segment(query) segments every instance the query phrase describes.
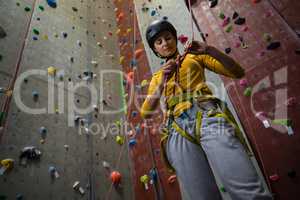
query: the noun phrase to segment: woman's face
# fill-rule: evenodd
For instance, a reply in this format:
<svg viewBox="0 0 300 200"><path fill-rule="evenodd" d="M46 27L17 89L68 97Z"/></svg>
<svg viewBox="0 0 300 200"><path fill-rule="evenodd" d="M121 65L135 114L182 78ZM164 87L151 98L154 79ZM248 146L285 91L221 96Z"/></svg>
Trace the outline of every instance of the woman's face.
<svg viewBox="0 0 300 200"><path fill-rule="evenodd" d="M155 52L156 52L163 57L167 57L172 56L177 50L177 46L176 39L169 31L165 31L161 33L160 33L154 43L154 48Z"/></svg>

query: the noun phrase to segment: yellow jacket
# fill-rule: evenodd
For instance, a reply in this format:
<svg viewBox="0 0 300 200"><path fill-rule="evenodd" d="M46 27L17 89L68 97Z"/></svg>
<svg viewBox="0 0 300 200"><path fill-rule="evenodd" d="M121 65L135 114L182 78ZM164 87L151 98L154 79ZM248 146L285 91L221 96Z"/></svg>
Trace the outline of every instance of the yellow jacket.
<svg viewBox="0 0 300 200"><path fill-rule="evenodd" d="M175 84L175 72L173 75L167 82L167 91L163 91L163 95L166 95L167 100L168 99L173 96L174 87L175 85L175 95L178 95L188 91L191 92L201 89L201 91L205 91L206 94L212 94L211 90L210 90L205 82L205 77L204 70L205 68L222 75L233 78L240 78L244 73L243 69L237 62L232 66L228 66L226 67L220 62L211 56L207 54L196 55L192 54L187 54L182 62L179 73L179 81L178 79L179 86ZM154 73L149 86L147 95L154 95L159 85L162 81L162 71L161 68L158 72ZM173 113L175 117L180 115L181 112L191 107L191 103L188 101L184 101L186 102L181 102L176 105ZM145 117L148 112L153 110L156 108L151 108L146 98L142 106L141 111L141 116Z"/></svg>

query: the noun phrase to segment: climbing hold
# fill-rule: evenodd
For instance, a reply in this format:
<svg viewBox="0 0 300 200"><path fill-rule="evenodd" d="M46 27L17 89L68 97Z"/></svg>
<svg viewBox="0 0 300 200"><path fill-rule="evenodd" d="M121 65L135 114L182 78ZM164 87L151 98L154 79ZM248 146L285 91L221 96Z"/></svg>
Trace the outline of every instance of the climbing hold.
<svg viewBox="0 0 300 200"><path fill-rule="evenodd" d="M27 146L22 149L19 157L20 161L21 164L25 165L27 160L39 160L42 154L41 151L36 148L37 147L31 146Z"/></svg>
<svg viewBox="0 0 300 200"><path fill-rule="evenodd" d="M264 40L264 41L269 42L271 42L272 38L272 36L270 34L266 33L265 32L263 36Z"/></svg>
<svg viewBox="0 0 300 200"><path fill-rule="evenodd" d="M177 175L171 175L168 179L168 183L171 184L175 182L177 177L175 176Z"/></svg>
<svg viewBox="0 0 300 200"><path fill-rule="evenodd" d="M270 43L267 47L267 50L274 50L280 47L281 46L280 42L274 42Z"/></svg>
<svg viewBox="0 0 300 200"><path fill-rule="evenodd" d="M39 128L39 133L40 133L42 138L45 139L46 138L47 130L46 128L42 126L42 127Z"/></svg>
<svg viewBox="0 0 300 200"><path fill-rule="evenodd" d="M56 8L57 7L57 3L56 0L47 0L48 5L53 8Z"/></svg>
<svg viewBox="0 0 300 200"><path fill-rule="evenodd" d="M218 3L218 0L208 0L209 2L209 7L211 8L215 7Z"/></svg>
<svg viewBox="0 0 300 200"><path fill-rule="evenodd" d="M57 75L56 74L57 69L55 67L51 66L49 68L48 66L47 72L48 70L48 75L53 76Z"/></svg>
<svg viewBox="0 0 300 200"><path fill-rule="evenodd" d="M62 34L63 38L67 38L68 34L66 32L62 32Z"/></svg>
<svg viewBox="0 0 300 200"><path fill-rule="evenodd" d="M27 12L31 11L31 8L28 6L27 6L23 9Z"/></svg>
<svg viewBox="0 0 300 200"><path fill-rule="evenodd" d="M107 161L103 161L102 164L103 167L107 169L111 168L110 167L110 165Z"/></svg>
<svg viewBox="0 0 300 200"><path fill-rule="evenodd" d="M226 191L226 189L222 186L219 188L221 192L225 193Z"/></svg>
<svg viewBox="0 0 300 200"><path fill-rule="evenodd" d="M255 115L263 124L265 128L269 128L271 126L268 119L267 120L266 113L262 112L257 112Z"/></svg>
<svg viewBox="0 0 300 200"><path fill-rule="evenodd" d="M235 19L240 15L236 12L234 12L232 18L233 19Z"/></svg>
<svg viewBox="0 0 300 200"><path fill-rule="evenodd" d="M37 100L39 96L39 93L37 91L33 91L32 94L32 95L35 101L36 100Z"/></svg>
<svg viewBox="0 0 300 200"><path fill-rule="evenodd" d="M77 40L77 45L81 47L82 45L81 41L79 40Z"/></svg>
<svg viewBox="0 0 300 200"><path fill-rule="evenodd" d="M33 33L37 35L41 34L40 33L37 29L33 29Z"/></svg>
<svg viewBox="0 0 300 200"><path fill-rule="evenodd" d="M239 82L240 85L244 87L247 87L248 83L246 79L241 79Z"/></svg>
<svg viewBox="0 0 300 200"><path fill-rule="evenodd" d="M123 63L125 59L125 57L123 56L121 56L119 62L120 64L124 64Z"/></svg>
<svg viewBox="0 0 300 200"><path fill-rule="evenodd" d="M230 17L226 17L223 21L221 25L223 27L227 26L230 22Z"/></svg>
<svg viewBox="0 0 300 200"><path fill-rule="evenodd" d="M178 37L178 40L182 43L180 44L184 44L188 41L188 37L182 34Z"/></svg>
<svg viewBox="0 0 300 200"><path fill-rule="evenodd" d="M233 22L237 25L243 25L246 21L246 19L241 17L238 18L238 19Z"/></svg>
<svg viewBox="0 0 300 200"><path fill-rule="evenodd" d="M105 40L107 40L107 37L105 36L102 38Z"/></svg>
<svg viewBox="0 0 300 200"><path fill-rule="evenodd" d="M150 177L152 182L157 182L158 177L157 172L158 171L154 168L152 168L149 172Z"/></svg>
<svg viewBox="0 0 300 200"><path fill-rule="evenodd" d="M73 184L73 189L78 192L82 195L86 194L85 193L84 189L80 186L80 183L81 182L77 181Z"/></svg>
<svg viewBox="0 0 300 200"><path fill-rule="evenodd" d="M226 29L225 31L228 33L232 31L233 28L232 25L229 25Z"/></svg>
<svg viewBox="0 0 300 200"><path fill-rule="evenodd" d="M252 88L251 87L247 87L244 91L244 93L243 91L244 96L248 97L251 96L252 90Z"/></svg>
<svg viewBox="0 0 300 200"><path fill-rule="evenodd" d="M150 14L152 16L154 16L156 14L156 10L152 10Z"/></svg>
<svg viewBox="0 0 300 200"><path fill-rule="evenodd" d="M228 54L231 52L231 48L229 47L225 49L225 53Z"/></svg>
<svg viewBox="0 0 300 200"><path fill-rule="evenodd" d="M131 68L132 67L137 66L137 60L136 59L132 59L130 63Z"/></svg>
<svg viewBox="0 0 300 200"><path fill-rule="evenodd" d="M129 27L126 31L127 35L128 34L133 31L132 30L131 27L130 29Z"/></svg>
<svg viewBox="0 0 300 200"><path fill-rule="evenodd" d="M144 184L145 190L148 190L149 189L148 184L150 179L148 175L144 174L146 175L141 176L140 178L140 182Z"/></svg>
<svg viewBox="0 0 300 200"><path fill-rule="evenodd" d="M138 113L137 111L132 111L131 115L132 113L132 117L136 117Z"/></svg>
<svg viewBox="0 0 300 200"><path fill-rule="evenodd" d="M148 83L149 85L148 80L144 79L141 83L141 86L142 88L148 85Z"/></svg>
<svg viewBox="0 0 300 200"><path fill-rule="evenodd" d="M33 35L33 39L34 41L38 40L38 37L34 36Z"/></svg>
<svg viewBox="0 0 300 200"><path fill-rule="evenodd" d="M111 171L110 178L112 182L115 186L118 186L121 181L121 176L120 172L116 171L113 171L112 173Z"/></svg>
<svg viewBox="0 0 300 200"><path fill-rule="evenodd" d="M138 59L143 55L144 49L137 49L134 54L136 59Z"/></svg>
<svg viewBox="0 0 300 200"><path fill-rule="evenodd" d="M79 10L75 7L72 7L72 9L75 13L76 12Z"/></svg>
<svg viewBox="0 0 300 200"><path fill-rule="evenodd" d="M290 119L275 119L273 120L272 121L273 125L274 124L286 126L291 126L292 124L292 120Z"/></svg>
<svg viewBox="0 0 300 200"><path fill-rule="evenodd" d="M50 174L51 178L59 178L59 174L57 170L54 166L50 166L48 170L49 174Z"/></svg>
<svg viewBox="0 0 300 200"><path fill-rule="evenodd" d="M0 26L0 39L1 39L7 36L7 35L4 29L2 29L4 28Z"/></svg>
<svg viewBox="0 0 300 200"><path fill-rule="evenodd" d="M41 11L44 11L44 7L41 5L38 6Z"/></svg>
<svg viewBox="0 0 300 200"><path fill-rule="evenodd" d="M0 61L2 61L3 57L0 53Z"/></svg>
<svg viewBox="0 0 300 200"><path fill-rule="evenodd" d="M129 147L132 147L137 144L137 141L134 139L130 139L129 142Z"/></svg>
<svg viewBox="0 0 300 200"><path fill-rule="evenodd" d="M64 147L67 152L69 149L69 145L65 144Z"/></svg>
<svg viewBox="0 0 300 200"><path fill-rule="evenodd" d="M279 176L276 174L274 174L270 176L269 177L270 180L275 181L279 180Z"/></svg>
<svg viewBox="0 0 300 200"><path fill-rule="evenodd" d="M1 166L0 171L0 175L2 175L7 172L13 169L14 164L14 160L12 159L8 159L10 158L1 160L0 165Z"/></svg>
<svg viewBox="0 0 300 200"><path fill-rule="evenodd" d="M221 19L225 19L226 17L224 13L222 12L219 13L219 18Z"/></svg>
<svg viewBox="0 0 300 200"><path fill-rule="evenodd" d="M115 141L116 139L116 141L119 145L123 145L125 140L124 136L117 135Z"/></svg>

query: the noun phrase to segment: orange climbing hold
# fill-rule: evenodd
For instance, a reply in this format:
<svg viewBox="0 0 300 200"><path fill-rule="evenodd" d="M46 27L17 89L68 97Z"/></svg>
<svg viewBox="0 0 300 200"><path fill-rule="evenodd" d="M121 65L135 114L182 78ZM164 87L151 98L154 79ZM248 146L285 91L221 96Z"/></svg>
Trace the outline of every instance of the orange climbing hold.
<svg viewBox="0 0 300 200"><path fill-rule="evenodd" d="M142 49L137 49L135 52L135 58L138 59L142 56L144 50Z"/></svg>
<svg viewBox="0 0 300 200"><path fill-rule="evenodd" d="M117 171L113 171L112 173L111 171L110 178L111 180L114 185L118 185L121 181L121 174Z"/></svg>

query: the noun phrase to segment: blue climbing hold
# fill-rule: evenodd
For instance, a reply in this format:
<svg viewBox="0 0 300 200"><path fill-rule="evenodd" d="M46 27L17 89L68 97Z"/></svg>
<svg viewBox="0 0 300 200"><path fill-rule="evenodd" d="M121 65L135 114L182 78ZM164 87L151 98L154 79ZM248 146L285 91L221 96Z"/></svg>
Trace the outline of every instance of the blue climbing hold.
<svg viewBox="0 0 300 200"><path fill-rule="evenodd" d="M137 66L137 63L136 59L132 59L131 62L131 67L136 66Z"/></svg>
<svg viewBox="0 0 300 200"><path fill-rule="evenodd" d="M32 39L36 41L37 39L38 41L38 37L34 36L33 37Z"/></svg>
<svg viewBox="0 0 300 200"><path fill-rule="evenodd" d="M151 16L154 16L156 14L156 10L152 10L151 12Z"/></svg>
<svg viewBox="0 0 300 200"><path fill-rule="evenodd" d="M149 173L150 176L153 181L156 182L157 180L157 173L155 168L152 168Z"/></svg>
<svg viewBox="0 0 300 200"><path fill-rule="evenodd" d="M56 8L57 6L57 1L55 0L47 0L48 5L53 8Z"/></svg>
<svg viewBox="0 0 300 200"><path fill-rule="evenodd" d="M129 142L129 146L132 147L137 144L136 140L134 139L130 139Z"/></svg>
<svg viewBox="0 0 300 200"><path fill-rule="evenodd" d="M132 117L136 117L138 113L137 111L132 111Z"/></svg>

